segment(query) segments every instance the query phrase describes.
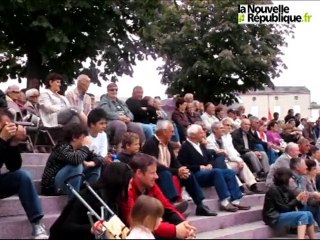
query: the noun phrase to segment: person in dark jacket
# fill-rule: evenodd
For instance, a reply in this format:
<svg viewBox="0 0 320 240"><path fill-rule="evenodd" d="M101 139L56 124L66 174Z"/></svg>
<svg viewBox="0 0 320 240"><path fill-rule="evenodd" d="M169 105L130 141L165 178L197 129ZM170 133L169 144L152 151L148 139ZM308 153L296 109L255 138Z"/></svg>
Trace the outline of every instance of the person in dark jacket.
<svg viewBox="0 0 320 240"><path fill-rule="evenodd" d="M91 146L91 141L88 135L87 127L78 123L74 123L67 126L64 131L64 140L56 145L49 157L45 167L41 182L41 190L43 195L54 195L62 193L67 193L70 200L73 196L72 192L66 189L64 181L69 177L78 174L85 174L88 182L92 183L98 180L101 170L101 166L104 161L103 157L94 153L90 150ZM79 191L81 185L82 177L71 179L70 184L74 187L76 191Z"/></svg>
<svg viewBox="0 0 320 240"><path fill-rule="evenodd" d="M246 162L252 172L256 177L258 181L265 179L270 168L269 164L269 160L266 153L256 148L255 141L250 133L249 133L251 124L249 119L241 119L241 127L237 129L232 132L233 145L240 154L242 159Z"/></svg>
<svg viewBox="0 0 320 240"><path fill-rule="evenodd" d="M186 110L187 104L184 100L183 98L178 98L176 102L176 108L172 114L172 121L175 123L178 130L180 141L182 142L186 140L186 131L189 125L191 125L191 123L188 118L187 115Z"/></svg>
<svg viewBox="0 0 320 240"><path fill-rule="evenodd" d="M135 133L129 132L128 132L123 135L122 144L123 151L120 152L117 156L118 160L119 160L124 163L129 164L135 154L139 152L140 148L140 142L139 135Z"/></svg>
<svg viewBox="0 0 320 240"><path fill-rule="evenodd" d="M22 161L19 148L18 143L26 138L26 130L21 126L17 126L13 121L14 115L7 110L3 109L0 112L0 169L1 169L4 164L9 172L4 173L0 173L0 199L6 198L11 196L17 194L25 211L29 221L32 226L32 235L35 239L40 238L48 238L47 234L41 221L44 215L43 214L41 202L36 191L32 178L29 172L21 169Z"/></svg>
<svg viewBox="0 0 320 240"><path fill-rule="evenodd" d="M311 211L297 211L297 209L303 208L308 199L308 195L307 192L302 192L296 196L295 196L293 192L289 190L289 183L292 173L290 169L286 168L278 168L274 175L274 184L269 189L266 194L262 213L263 221L272 228L277 229L282 229L288 227L297 227L298 239L304 239L306 232L310 239L315 239L314 226L314 220Z"/></svg>
<svg viewBox="0 0 320 240"><path fill-rule="evenodd" d="M157 160L157 173L159 177L157 182L159 186L164 194L171 202L175 202L180 197L178 192L174 184L173 176L176 176L179 182L186 187L187 192L189 193L197 207L196 210L196 215L207 216L215 216L218 214L210 210L208 206L204 205L203 201L205 197L200 186L197 181L195 177L192 173L187 167L182 165L175 156L173 147L170 141L171 137L174 132L174 128L172 123L168 120L159 120L157 124L157 130L155 135L151 139L147 140L142 149L142 152L154 156Z"/></svg>
<svg viewBox="0 0 320 240"><path fill-rule="evenodd" d="M154 124L150 123L148 112L151 109L146 106L145 106L143 101L142 100L143 93L143 89L141 86L137 86L133 88L132 97L128 98L126 101L126 103L129 109L132 113L134 118L133 121L139 123L141 123L142 128L143 128L146 139L151 138L154 133L154 128L155 128Z"/></svg>
<svg viewBox="0 0 320 240"><path fill-rule="evenodd" d="M120 162L114 162L107 166L106 166L98 183L97 183L92 187L118 217L123 221L123 217L121 215L121 206L119 203L127 199L128 189L129 182L132 176L132 171L128 165ZM88 210L77 198L71 200L63 210L61 214L50 229L50 239L55 239L59 240L64 239L81 239L85 240L90 239L95 239L94 233L87 214ZM88 189L83 189L80 194L87 203L100 215L100 209L101 205L99 201L90 193Z"/></svg>
<svg viewBox="0 0 320 240"><path fill-rule="evenodd" d="M190 124L194 124L198 121L202 121L200 114L197 111L196 113L196 109L193 103L188 103L186 109L186 114L190 123Z"/></svg>

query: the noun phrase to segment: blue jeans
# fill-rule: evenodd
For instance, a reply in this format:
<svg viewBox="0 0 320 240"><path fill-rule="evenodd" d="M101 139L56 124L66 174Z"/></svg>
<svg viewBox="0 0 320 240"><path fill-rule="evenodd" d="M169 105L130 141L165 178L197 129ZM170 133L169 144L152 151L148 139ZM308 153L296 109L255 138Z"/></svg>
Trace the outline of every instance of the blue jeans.
<svg viewBox="0 0 320 240"><path fill-rule="evenodd" d="M215 186L215 188L220 200L221 201L229 197L231 201L240 199L242 198L242 194L239 187L235 176L235 172L233 170L229 169L217 169L215 168L211 170L201 170L195 173L194 174L198 182L201 187L206 187Z"/></svg>
<svg viewBox="0 0 320 240"><path fill-rule="evenodd" d="M27 215L28 219L31 223L38 223L43 216L43 212L41 202L36 191L34 184L32 180L31 174L27 171L19 169L15 171L2 174L0 174L0 199L6 198L18 193L19 198L24 209Z"/></svg>
<svg viewBox="0 0 320 240"><path fill-rule="evenodd" d="M157 173L159 178L158 178L157 182L164 195L172 202L174 202L177 198L178 200L179 195L178 191L177 191L172 178L173 177L171 172L168 170L164 170Z"/></svg>
<svg viewBox="0 0 320 240"><path fill-rule="evenodd" d="M155 134L155 130L156 126L155 124L143 124L142 122L142 126L146 139L146 140L150 138Z"/></svg>
<svg viewBox="0 0 320 240"><path fill-rule="evenodd" d="M256 150L261 151L265 151L268 157L269 161L269 163L270 165L274 163L279 156L278 155L272 148L268 148L266 149L260 144L256 144L255 146Z"/></svg>
<svg viewBox="0 0 320 240"><path fill-rule="evenodd" d="M159 178L158 179L158 184L165 196L172 202L173 202L179 197L179 193L177 191L173 181L173 177L172 173L168 170L163 170L158 173ZM204 197L202 190L195 177L192 173L188 179L182 179L180 180L183 186L185 186L187 191L197 206L201 204Z"/></svg>
<svg viewBox="0 0 320 240"><path fill-rule="evenodd" d="M66 193L67 193L69 200L73 198L73 194L66 186L64 182L67 178L72 176L75 175L84 173L87 178L86 179L89 183L93 183L97 181L99 179L101 171L101 167L94 167L86 168L81 164L77 165L67 165L60 170L55 177L55 187L57 191L61 190ZM83 179L80 177L76 177L72 179L69 182L77 192L79 192Z"/></svg>
<svg viewBox="0 0 320 240"><path fill-rule="evenodd" d="M280 213L280 214L275 226L277 228L292 227L296 227L302 225L309 225L314 224L314 220L311 212L309 211L294 211L290 212Z"/></svg>
<svg viewBox="0 0 320 240"><path fill-rule="evenodd" d="M213 162L215 168L224 169L228 169L227 165L225 161L225 157L224 154L220 153L216 153L213 149L208 149L208 153L213 156L214 160L214 164Z"/></svg>
<svg viewBox="0 0 320 240"><path fill-rule="evenodd" d="M306 211L310 211L312 213L314 221L316 221L319 226L320 226L320 209L318 204L312 205L306 204L308 205L303 206L305 207L300 210Z"/></svg>

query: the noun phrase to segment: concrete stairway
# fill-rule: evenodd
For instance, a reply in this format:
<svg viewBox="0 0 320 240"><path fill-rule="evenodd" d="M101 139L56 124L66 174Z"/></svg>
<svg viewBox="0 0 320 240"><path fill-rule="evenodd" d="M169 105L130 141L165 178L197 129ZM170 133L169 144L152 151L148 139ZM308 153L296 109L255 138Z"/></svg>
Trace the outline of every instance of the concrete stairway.
<svg viewBox="0 0 320 240"><path fill-rule="evenodd" d="M215 217L201 217L195 216L195 205L190 201L188 210L190 213L188 219L198 230L197 238L215 239L236 238L270 238L275 236L271 229L261 221L261 216L262 206L264 199L264 194L244 196L243 202L253 207L247 211L239 211L235 213L221 212ZM0 238L13 239L30 238L31 231L31 227L27 219L18 197L14 196L6 199L0 200ZM45 214L44 221L48 230L60 213L67 201L65 196L40 196ZM40 186L40 180L48 155L40 153L35 154L29 153L22 154L23 160L23 168L32 172L35 182L36 187L39 192ZM206 197L205 204L214 210L219 211L219 203L215 188L204 189ZM260 190L265 187L263 183L259 183Z"/></svg>
<svg viewBox="0 0 320 240"><path fill-rule="evenodd" d="M13 196L8 198L0 200L0 239L26 239L31 237L31 226L27 218L23 208L17 196ZM49 228L54 222L67 202L67 198L64 196L40 196L45 217L44 216L43 221L46 226L48 231ZM42 173L48 157L48 154L43 154L39 153L37 154L28 153L22 154L23 162L23 169L29 170L32 174L34 179L40 179L41 179ZM38 193L40 189L40 180L35 181Z"/></svg>

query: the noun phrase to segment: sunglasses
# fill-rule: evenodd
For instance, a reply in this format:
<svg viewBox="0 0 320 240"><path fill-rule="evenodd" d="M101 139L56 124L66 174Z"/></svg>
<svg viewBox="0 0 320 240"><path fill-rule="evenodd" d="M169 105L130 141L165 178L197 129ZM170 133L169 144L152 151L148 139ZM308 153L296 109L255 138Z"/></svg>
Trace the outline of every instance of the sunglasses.
<svg viewBox="0 0 320 240"><path fill-rule="evenodd" d="M118 89L116 88L112 89L107 90L109 91L113 91L112 92L114 91L118 91Z"/></svg>

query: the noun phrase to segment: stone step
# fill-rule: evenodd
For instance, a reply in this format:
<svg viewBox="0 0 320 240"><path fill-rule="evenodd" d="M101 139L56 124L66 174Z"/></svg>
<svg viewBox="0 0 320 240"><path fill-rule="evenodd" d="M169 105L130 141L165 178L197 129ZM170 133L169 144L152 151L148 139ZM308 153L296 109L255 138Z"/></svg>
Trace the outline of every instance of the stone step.
<svg viewBox="0 0 320 240"><path fill-rule="evenodd" d="M190 216L187 218L190 223L197 228L198 233L211 231L221 229L223 229L241 224L252 223L250 222L260 221L262 217L262 206L253 206L250 210L240 211L233 213L223 211L219 211L217 216L212 217L194 216Z"/></svg>
<svg viewBox="0 0 320 240"><path fill-rule="evenodd" d="M206 232L198 233L196 238L199 239L264 239L268 238L273 237L275 236L275 232L268 226L262 221L254 221L256 222L252 222L244 224L238 223L238 225L229 227L223 229L208 231Z"/></svg>
<svg viewBox="0 0 320 240"><path fill-rule="evenodd" d="M269 238L265 238L268 239L298 239L296 234L285 234L287 235L280 236L276 236ZM316 232L315 235L315 239L320 239L320 232Z"/></svg>
<svg viewBox="0 0 320 240"><path fill-rule="evenodd" d="M45 165L50 154L48 153L21 153L22 161L23 159L22 164L25 165Z"/></svg>
<svg viewBox="0 0 320 240"><path fill-rule="evenodd" d="M214 187L206 187L208 188L203 188L204 194L206 198L218 198L217 192L216 191ZM266 182L257 182L257 186L258 190L265 191L267 190L265 183Z"/></svg>
<svg viewBox="0 0 320 240"><path fill-rule="evenodd" d="M19 196L13 196L8 198L2 199L0 201L0 217L26 215L18 197ZM66 204L67 202L67 197L65 196L40 196L40 197L42 204L44 214L53 214L60 213Z"/></svg>
<svg viewBox="0 0 320 240"><path fill-rule="evenodd" d="M264 194L255 194L253 195L248 195L243 197L241 201L243 204L251 206L262 206L264 202ZM212 210L217 211L219 211L219 208L220 204L218 199L216 198L214 199L206 199L202 202L206 205ZM190 211L190 214L194 214L196 207L196 206L193 201L189 201L188 212Z"/></svg>
<svg viewBox="0 0 320 240"><path fill-rule="evenodd" d="M26 216L22 216L0 217L0 239L31 239L31 233L32 229L31 225ZM59 216L61 214L49 214L44 216L43 221L46 227L48 233L51 226Z"/></svg>
<svg viewBox="0 0 320 240"><path fill-rule="evenodd" d="M32 175L32 179L41 179L42 177L43 172L45 167L45 165L25 165L21 167L23 168L22 169L29 171Z"/></svg>

